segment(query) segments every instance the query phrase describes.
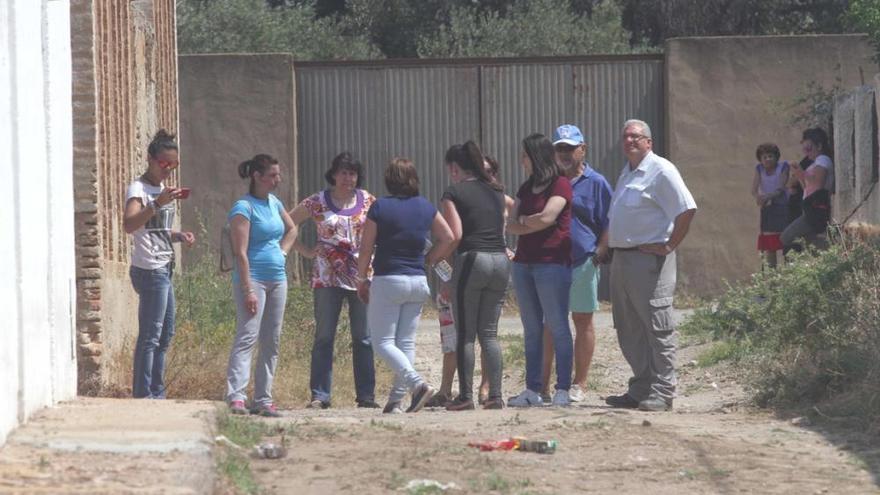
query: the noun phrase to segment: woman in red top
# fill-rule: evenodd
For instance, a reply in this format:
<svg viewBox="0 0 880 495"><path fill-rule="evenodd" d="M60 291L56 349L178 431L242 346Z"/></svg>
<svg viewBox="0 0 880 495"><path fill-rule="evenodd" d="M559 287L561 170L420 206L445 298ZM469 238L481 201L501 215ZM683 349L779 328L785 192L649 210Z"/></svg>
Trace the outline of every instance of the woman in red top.
<svg viewBox="0 0 880 495"><path fill-rule="evenodd" d="M554 149L549 139L540 134L533 134L523 140L522 163L528 178L518 191L516 211L507 227L508 232L519 236L513 266L513 280L523 326L526 363L526 389L507 403L512 407L526 407L544 405L540 393L543 388L541 373L542 363L542 335L544 321L548 324L552 334L556 356L557 383L552 405L568 407L573 357L573 345L568 319L571 278L571 245L570 228L572 191L570 183L564 176L554 159Z"/></svg>

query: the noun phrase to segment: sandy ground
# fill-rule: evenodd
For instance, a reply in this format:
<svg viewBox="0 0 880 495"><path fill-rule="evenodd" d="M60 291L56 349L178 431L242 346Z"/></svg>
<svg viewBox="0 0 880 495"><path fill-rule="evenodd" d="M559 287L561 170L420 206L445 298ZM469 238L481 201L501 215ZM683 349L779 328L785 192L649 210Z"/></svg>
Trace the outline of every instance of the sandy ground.
<svg viewBox="0 0 880 495"><path fill-rule="evenodd" d="M508 409L493 411L448 412L444 410L426 410L417 414L384 415L372 410L341 409L289 411L273 422L286 429L290 444L289 456L280 460L253 460L251 466L259 485L268 493L289 494L371 493L440 493L436 490L405 488L413 480L434 480L444 485L455 483L449 493L669 493L878 493L876 451L857 439L809 429L808 424L778 418L745 406L743 391L729 370L697 368L692 362L701 350L697 345L680 349L680 395L672 412L656 413L614 410L605 406L602 396L623 391L630 372L619 351L608 312L596 314L598 342L591 381L596 384L587 401L568 408ZM517 452L482 452L467 446L469 441L502 439L512 436L559 440L559 450L552 455ZM418 337L417 368L434 383L439 385L440 367L437 322L425 319ZM523 386L521 363L505 370L504 396L515 395ZM504 318L502 334L518 335L521 330L518 319Z"/></svg>
<svg viewBox="0 0 880 495"><path fill-rule="evenodd" d="M323 411L300 409L285 411L282 419L254 419L285 430L289 445L288 457L277 460L251 459L251 469L263 494L398 493L421 494L442 492L435 488L406 488L412 481L431 480L450 487L446 493L784 493L813 494L880 493L880 442L849 430L836 430L772 415L747 406L734 369L700 368L691 363L705 347L693 346L680 348L680 394L673 411L658 414L606 408L602 396L623 391L629 371L619 352L608 313L597 313L597 345L588 400L571 407L458 412L427 410L416 414L384 415L375 410L336 408ZM216 476L210 432L218 404L208 402L80 399L40 412L27 424L14 432L0 451L0 493L235 493ZM552 455L517 452L481 452L466 445L471 441L505 439L512 436L558 440L559 449ZM432 383L439 384L440 354L436 318L425 319L418 337L417 367ZM504 396L516 394L522 387L523 363L510 363L505 370ZM517 319L505 318L501 324L506 346L514 347L521 330Z"/></svg>

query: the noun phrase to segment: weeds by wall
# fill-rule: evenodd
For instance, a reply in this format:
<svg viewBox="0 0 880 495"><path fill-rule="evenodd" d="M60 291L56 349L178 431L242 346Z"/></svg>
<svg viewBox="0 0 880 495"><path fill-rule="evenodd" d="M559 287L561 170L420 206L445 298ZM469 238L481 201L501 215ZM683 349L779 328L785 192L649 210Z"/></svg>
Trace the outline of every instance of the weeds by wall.
<svg viewBox="0 0 880 495"><path fill-rule="evenodd" d="M750 282L730 288L720 299L698 310L680 329L686 334L710 336L720 342L704 357L704 361L734 360L743 369L758 405L792 410L809 409L815 414L863 421L876 428L880 426L880 249L874 244L845 239L825 252L797 256L782 269L755 274Z"/></svg>
<svg viewBox="0 0 880 495"><path fill-rule="evenodd" d="M216 255L210 253L187 265L185 271L176 276L175 293L177 300L177 330L169 351L166 380L171 398L224 400L226 384L226 366L235 333L235 306L233 301L231 275L218 273ZM310 399L309 378L311 351L315 328L312 289L305 285L291 285L289 289L281 338L278 366L273 388L273 396L280 407L300 407ZM346 308L343 308L334 350L333 402L338 405L353 406L355 398L351 356L351 340ZM392 372L378 359L376 398L380 401L392 382ZM251 379L250 397L253 383Z"/></svg>

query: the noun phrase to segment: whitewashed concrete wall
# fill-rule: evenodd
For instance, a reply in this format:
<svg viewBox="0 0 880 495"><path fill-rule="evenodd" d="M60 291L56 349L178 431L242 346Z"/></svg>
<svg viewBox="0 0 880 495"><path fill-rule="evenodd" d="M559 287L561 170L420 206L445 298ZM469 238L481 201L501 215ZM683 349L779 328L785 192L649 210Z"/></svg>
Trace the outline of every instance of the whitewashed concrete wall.
<svg viewBox="0 0 880 495"><path fill-rule="evenodd" d="M76 392L75 331L75 281L73 216L71 66L69 0L0 0L0 201L0 322L0 445L14 427L24 422L36 410L74 396Z"/></svg>

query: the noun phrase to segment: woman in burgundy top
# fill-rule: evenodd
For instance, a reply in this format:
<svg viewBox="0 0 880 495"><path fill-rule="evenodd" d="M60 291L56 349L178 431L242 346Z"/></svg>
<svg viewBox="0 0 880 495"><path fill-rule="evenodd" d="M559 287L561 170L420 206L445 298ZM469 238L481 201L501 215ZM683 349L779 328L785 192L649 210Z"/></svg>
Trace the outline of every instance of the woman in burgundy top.
<svg viewBox="0 0 880 495"><path fill-rule="evenodd" d="M541 134L533 134L523 140L522 164L529 177L517 193L518 204L512 222L507 226L508 232L519 236L513 266L513 280L523 326L526 362L526 389L507 403L512 407L528 407L544 404L539 392L543 389L541 373L542 363L542 335L544 321L548 324L552 334L556 356L557 383L552 405L569 406L568 390L571 384L573 345L568 319L571 278L571 245L570 228L572 191L570 183L564 176L554 159L554 150L551 141Z"/></svg>

